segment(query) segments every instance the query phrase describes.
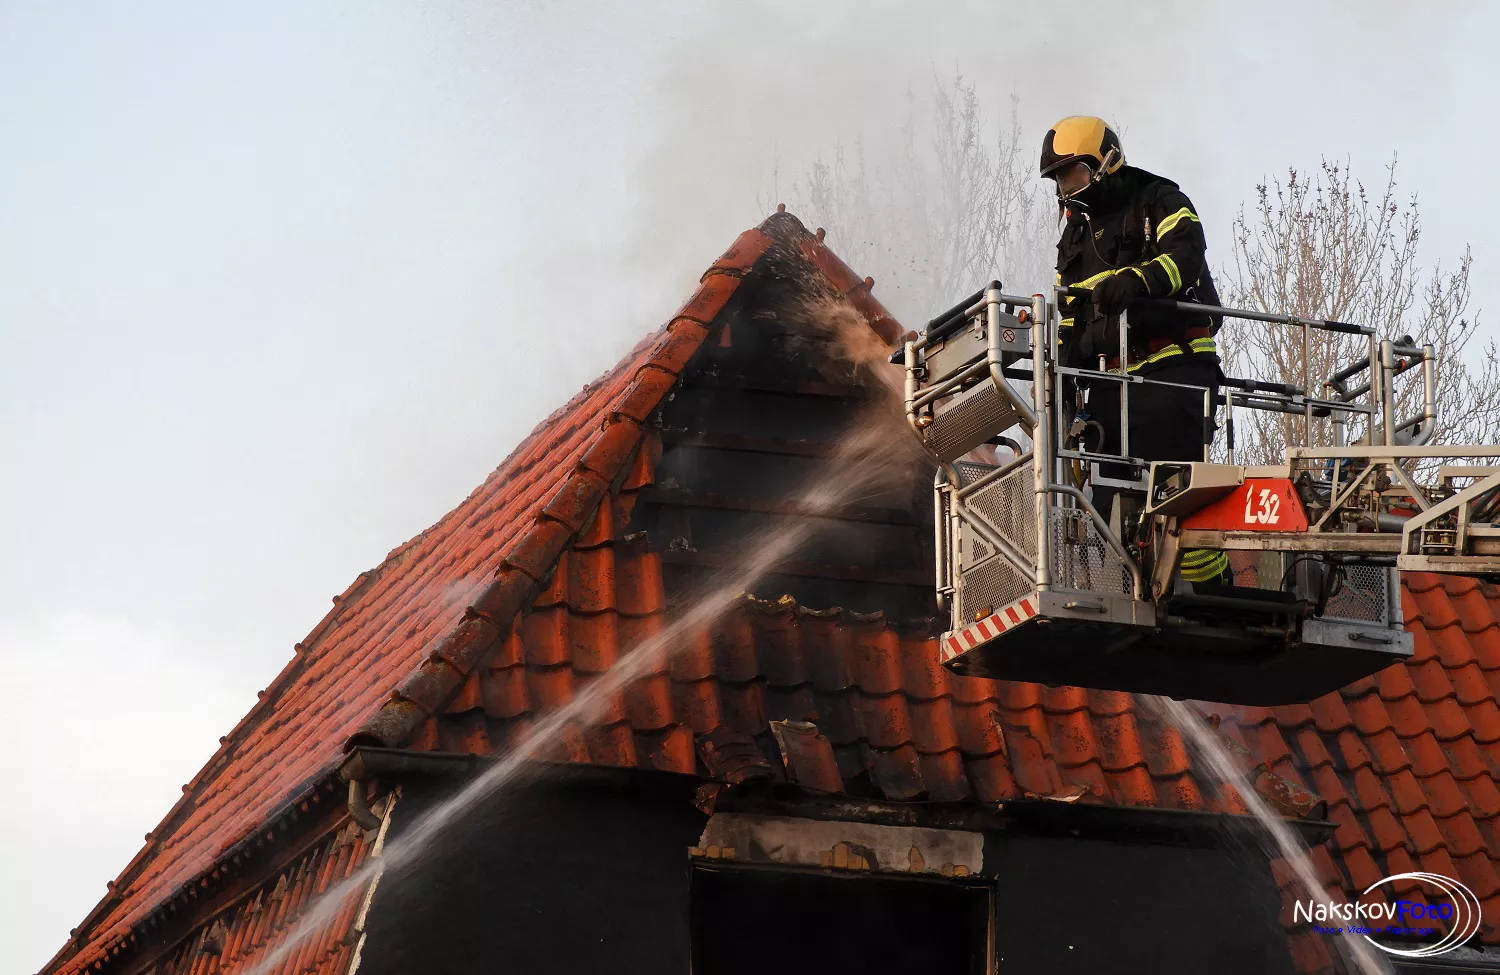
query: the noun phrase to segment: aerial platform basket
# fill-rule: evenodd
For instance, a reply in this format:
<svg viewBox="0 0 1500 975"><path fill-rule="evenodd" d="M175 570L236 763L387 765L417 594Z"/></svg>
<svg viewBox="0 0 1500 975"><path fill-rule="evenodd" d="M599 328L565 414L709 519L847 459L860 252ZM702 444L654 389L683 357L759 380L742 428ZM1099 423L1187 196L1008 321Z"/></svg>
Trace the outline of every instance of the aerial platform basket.
<svg viewBox="0 0 1500 975"><path fill-rule="evenodd" d="M1380 340L1362 326L1214 307L1213 314L1295 328L1365 335L1370 353L1327 379L1315 397L1306 376L1298 386L1226 379L1219 392L1198 388L1209 411L1222 406L1231 432L1235 409L1269 410L1300 417L1310 444L1323 431L1334 445L1290 449L1284 465L1262 468L1197 459L1149 464L1129 453L1129 393L1150 378L1062 366L1057 361L1057 310L1045 296L1007 296L996 282L935 320L896 356L906 365L907 418L941 466L935 487L937 588L950 625L939 641L944 664L957 674L1148 693L1229 703L1272 705L1310 700L1410 657L1412 640L1402 624L1399 569L1500 575L1500 467L1473 463L1476 458L1500 458L1500 447L1426 447L1434 426L1432 348ZM1093 453L1080 443L1067 390L1093 383L1121 386L1119 453ZM1193 586L1180 579L1181 556L1192 548L1228 552L1233 583ZM1408 419L1397 418L1395 380L1402 373L1423 377L1421 405ZM1120 489L1114 510L1101 514L1090 501L1087 485ZM1013 456L1004 463L981 462L977 454L1002 446ZM1101 463L1134 472L1124 479L1101 476ZM1122 316L1120 359L1125 360L1129 316ZM1466 459L1463 465L1433 467L1444 457Z"/></svg>

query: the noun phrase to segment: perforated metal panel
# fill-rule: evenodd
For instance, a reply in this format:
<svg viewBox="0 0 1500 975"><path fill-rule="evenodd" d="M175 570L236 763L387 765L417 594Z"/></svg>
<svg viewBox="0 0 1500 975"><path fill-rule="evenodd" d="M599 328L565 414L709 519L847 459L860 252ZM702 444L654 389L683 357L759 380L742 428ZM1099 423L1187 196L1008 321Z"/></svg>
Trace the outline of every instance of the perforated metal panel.
<svg viewBox="0 0 1500 975"><path fill-rule="evenodd" d="M1343 569L1344 579L1342 589L1329 599L1323 618L1361 622L1386 623L1390 621L1389 594L1390 589L1389 576L1390 569L1372 566L1348 566Z"/></svg>
<svg viewBox="0 0 1500 975"><path fill-rule="evenodd" d="M1236 587L1259 588L1281 591L1285 588L1287 561L1286 553L1271 551L1229 551L1227 554Z"/></svg>
<svg viewBox="0 0 1500 975"><path fill-rule="evenodd" d="M1018 571L968 526L961 528L961 569L958 580L958 611L955 624L966 623L1009 604L1034 589L1033 580ZM1033 477L1030 467L1021 467L967 498L968 503L990 522L1004 539L1025 558L1034 560L1036 551ZM963 484L968 485L995 469L984 465L960 462L957 466Z"/></svg>
<svg viewBox="0 0 1500 975"><path fill-rule="evenodd" d="M1379 624L1385 626L1395 622L1389 597L1391 568L1355 565L1342 567L1343 581L1341 590L1329 598L1323 618L1332 621ZM1280 591L1291 585L1295 586L1300 575L1296 567L1310 556L1278 552L1253 552L1235 551L1228 554L1237 586L1270 589Z"/></svg>
<svg viewBox="0 0 1500 975"><path fill-rule="evenodd" d="M1076 509L1054 508L1050 512L1053 580L1055 585L1068 588L1127 596L1132 594L1131 578L1121 558L1105 541L1086 512Z"/></svg>
<svg viewBox="0 0 1500 975"><path fill-rule="evenodd" d="M1015 426L1019 419L1012 402L987 379L977 385L938 404L933 423L923 432L924 444L944 463L961 456L993 437Z"/></svg>

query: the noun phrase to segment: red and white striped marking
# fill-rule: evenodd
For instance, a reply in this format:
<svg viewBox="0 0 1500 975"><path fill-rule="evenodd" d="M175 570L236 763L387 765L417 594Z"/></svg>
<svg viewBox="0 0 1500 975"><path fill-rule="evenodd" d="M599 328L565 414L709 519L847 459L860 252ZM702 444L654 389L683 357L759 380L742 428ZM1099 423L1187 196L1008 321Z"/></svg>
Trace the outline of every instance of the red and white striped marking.
<svg viewBox="0 0 1500 975"><path fill-rule="evenodd" d="M1039 601L1036 594L1031 594L976 622L946 634L941 641L943 660L948 661L998 636L1007 630L1018 626L1036 616L1039 608Z"/></svg>

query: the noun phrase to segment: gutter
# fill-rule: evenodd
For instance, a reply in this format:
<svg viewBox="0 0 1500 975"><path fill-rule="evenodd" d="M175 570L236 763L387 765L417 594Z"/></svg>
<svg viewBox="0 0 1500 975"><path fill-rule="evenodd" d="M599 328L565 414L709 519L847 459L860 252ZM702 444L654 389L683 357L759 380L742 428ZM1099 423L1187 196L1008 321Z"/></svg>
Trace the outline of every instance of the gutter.
<svg viewBox="0 0 1500 975"><path fill-rule="evenodd" d="M424 751L375 746L362 745L353 747L337 771L345 780L369 783L382 776L435 778L477 775L503 759L504 755ZM686 790L689 794L706 780L698 776L647 768L609 766L540 760L530 760L524 765L538 771L549 771L571 783L608 785L617 789L646 784Z"/></svg>
<svg viewBox="0 0 1500 975"><path fill-rule="evenodd" d="M361 745L353 748L339 768L340 776L351 782L366 782L379 775L456 775L473 774L493 760L488 756L466 753L433 752Z"/></svg>
<svg viewBox="0 0 1500 975"><path fill-rule="evenodd" d="M377 776L419 776L472 775L480 766L479 756L465 753L424 752L382 747L358 746L339 767L339 775L347 781L347 808L352 819L368 832L381 830L383 819L370 808L368 794Z"/></svg>

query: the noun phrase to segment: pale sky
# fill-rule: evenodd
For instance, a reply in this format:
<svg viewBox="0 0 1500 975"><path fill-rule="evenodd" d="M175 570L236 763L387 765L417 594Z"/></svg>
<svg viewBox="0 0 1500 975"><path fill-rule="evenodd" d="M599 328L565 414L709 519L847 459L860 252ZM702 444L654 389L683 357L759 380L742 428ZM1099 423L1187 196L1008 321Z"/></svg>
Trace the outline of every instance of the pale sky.
<svg viewBox="0 0 1500 975"><path fill-rule="evenodd" d="M1102 114L1122 124L1129 161L1175 178L1199 205L1215 263L1228 257L1228 222L1264 175L1344 156L1372 183L1397 152L1402 190L1421 194L1426 264L1474 248L1476 308L1487 314L1500 287L1500 193L1490 183L1500 143L1485 100L1500 80L1487 47L1500 29L1494 5L1453 3L848 4L467 2L58 3L16 0L0 6L0 627L1 732L11 754L0 821L0 971L34 972L59 948L203 762L352 578L463 499L533 425L665 319L720 250L760 218L778 165L784 180L839 138L888 146L898 101L956 67L973 80L998 120L1014 91L1031 143L1062 114Z"/></svg>

